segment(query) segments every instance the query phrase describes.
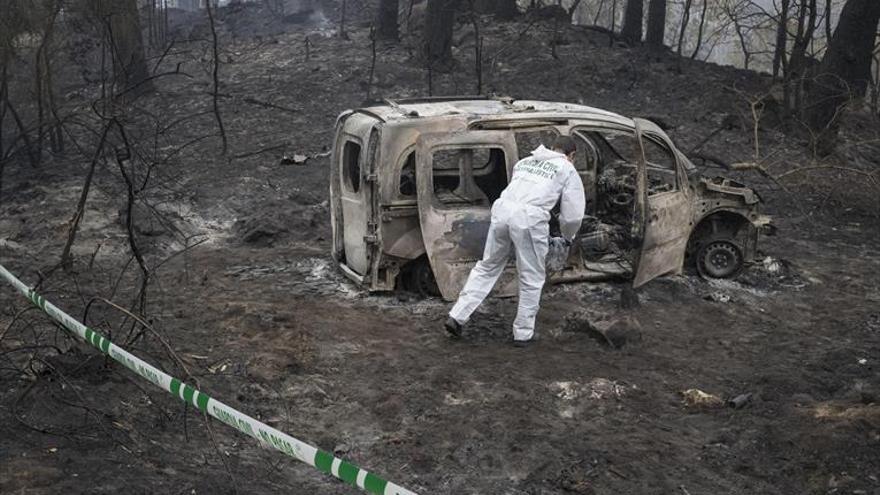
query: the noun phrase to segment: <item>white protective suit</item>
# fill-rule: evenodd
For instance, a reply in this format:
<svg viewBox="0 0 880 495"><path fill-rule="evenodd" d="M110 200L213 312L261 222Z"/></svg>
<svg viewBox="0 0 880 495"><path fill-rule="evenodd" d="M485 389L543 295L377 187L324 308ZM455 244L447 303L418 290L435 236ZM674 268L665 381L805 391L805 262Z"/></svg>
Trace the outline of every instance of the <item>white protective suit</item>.
<svg viewBox="0 0 880 495"><path fill-rule="evenodd" d="M508 261L511 243L515 250L519 284L518 310L513 326L513 340L524 341L533 339L535 322L545 278L545 260L548 250L550 212L559 200L561 209L559 220L564 239L573 240L579 229L584 215L585 195L581 179L573 165L564 154L550 150L541 145L528 157L521 160L514 166L513 175L507 187L492 207L490 226L482 260L476 264L449 315L463 325L493 288Z"/></svg>

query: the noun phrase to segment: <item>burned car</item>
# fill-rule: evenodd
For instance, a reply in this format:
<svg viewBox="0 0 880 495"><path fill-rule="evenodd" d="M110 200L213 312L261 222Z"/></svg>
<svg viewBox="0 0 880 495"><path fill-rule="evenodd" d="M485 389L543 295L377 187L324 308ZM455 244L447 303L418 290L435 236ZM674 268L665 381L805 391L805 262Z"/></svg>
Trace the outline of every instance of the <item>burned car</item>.
<svg viewBox="0 0 880 495"><path fill-rule="evenodd" d="M584 184L587 200L585 218L565 268L548 276L551 283L630 277L635 288L661 275L681 273L687 258L704 277L731 278L756 257L758 234L770 228L770 219L759 211L760 197L752 190L729 179L703 177L660 127L646 120L632 119L584 105L507 99L435 98L392 101L342 113L337 119L331 164L332 255L347 277L373 291L405 289L455 300L474 264L481 259L490 221L490 207L506 186L514 164L542 143L549 146L557 135L570 135L579 144L575 166ZM495 293L515 290L515 265L512 259Z"/></svg>

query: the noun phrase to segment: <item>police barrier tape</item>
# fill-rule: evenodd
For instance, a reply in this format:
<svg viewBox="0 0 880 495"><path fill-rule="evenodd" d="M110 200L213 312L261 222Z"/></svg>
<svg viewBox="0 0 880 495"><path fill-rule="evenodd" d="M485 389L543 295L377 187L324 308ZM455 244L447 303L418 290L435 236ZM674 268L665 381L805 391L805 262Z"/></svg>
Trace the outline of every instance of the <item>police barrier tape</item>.
<svg viewBox="0 0 880 495"><path fill-rule="evenodd" d="M264 447L273 448L350 484L379 495L417 495L411 491L377 476L286 434L242 413L171 376L112 343L105 337L75 320L31 289L0 264L0 275L47 315L102 352L132 371L201 411L254 438Z"/></svg>

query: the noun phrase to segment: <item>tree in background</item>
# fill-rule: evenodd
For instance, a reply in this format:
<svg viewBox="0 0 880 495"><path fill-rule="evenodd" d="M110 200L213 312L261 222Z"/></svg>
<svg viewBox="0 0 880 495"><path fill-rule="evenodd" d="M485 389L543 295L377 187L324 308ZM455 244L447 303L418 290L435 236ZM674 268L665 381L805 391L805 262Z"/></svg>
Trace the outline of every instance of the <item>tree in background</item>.
<svg viewBox="0 0 880 495"><path fill-rule="evenodd" d="M622 38L630 45L636 45L641 43L643 30L644 4L644 0L627 0L624 16L623 27L621 33Z"/></svg>
<svg viewBox="0 0 880 495"><path fill-rule="evenodd" d="M700 17L700 21L698 27L698 31L695 46L690 58L692 59L696 59L700 52L702 46L708 10L710 0L703 0L702 8Z"/></svg>
<svg viewBox="0 0 880 495"><path fill-rule="evenodd" d="M691 13L694 4L694 0L684 0L678 27L678 39L676 43L676 54L683 56L685 47L693 35L688 33L688 29L691 21ZM691 52L690 58L695 59L700 54L700 50L703 46L703 34L706 28L706 20L709 9L709 3L713 0L702 0L702 5L700 11L700 21L697 27L696 39L693 50Z"/></svg>
<svg viewBox="0 0 880 495"><path fill-rule="evenodd" d="M667 0L650 0L648 12L648 18L646 38L646 42L649 46L656 47L664 46L667 8Z"/></svg>
<svg viewBox="0 0 880 495"><path fill-rule="evenodd" d="M88 0L92 5L92 11L104 22L113 62L115 87L121 92L136 95L145 93L152 90L145 54L141 26L138 14L137 0Z"/></svg>
<svg viewBox="0 0 880 495"><path fill-rule="evenodd" d="M873 59L874 57L873 67L872 84L869 91L870 95L870 102L872 110L875 116L880 120L880 42L879 40L874 50Z"/></svg>
<svg viewBox="0 0 880 495"><path fill-rule="evenodd" d="M682 54L685 41L685 37L690 19L690 14L693 0L685 0L681 17L677 46L677 53L680 57Z"/></svg>
<svg viewBox="0 0 880 495"><path fill-rule="evenodd" d="M393 40L397 40L399 37L398 12L399 8L399 0L380 0L377 15L377 35L379 39Z"/></svg>
<svg viewBox="0 0 880 495"><path fill-rule="evenodd" d="M813 42L817 26L816 22L818 15L817 0L802 0L798 9L797 22L797 28L785 72L784 83L784 98L786 108L797 112L803 111L803 94L805 81L808 77L808 64L809 60L807 51Z"/></svg>
<svg viewBox="0 0 880 495"><path fill-rule="evenodd" d="M61 152L63 147L63 135L57 117L57 108L55 104L54 89L51 64L53 39L56 22L62 6L60 0L49 0L33 10L40 12L40 20L36 22L41 32L41 40L35 52L34 69L34 92L37 110L36 147L38 151L43 149L44 135L48 134L50 141L50 147L53 152ZM47 119L55 121L46 128Z"/></svg>
<svg viewBox="0 0 880 495"><path fill-rule="evenodd" d="M842 108L854 98L863 98L871 81L871 70L880 14L880 0L848 0L844 6L838 23L815 78L814 88L811 96L810 125L813 130L820 133L818 147L820 152L827 153L833 150L837 134L838 117Z"/></svg>
<svg viewBox="0 0 880 495"><path fill-rule="evenodd" d="M518 16L520 12L519 11L516 0L478 0L474 2L473 1L475 10L480 13L493 14L498 19L510 20Z"/></svg>
<svg viewBox="0 0 880 495"><path fill-rule="evenodd" d="M27 4L20 0L7 0L0 3L0 56L0 190L2 190L3 174L6 163L21 152L26 153L31 165L36 167L39 163L39 154L31 140L28 134L28 130L19 113L14 106L10 96L10 80L15 69L14 64L17 57L16 48L16 37L35 28L32 24L26 8ZM18 134L9 139L9 147L5 144L7 140L4 131L4 124L8 117L12 122L12 126L17 128ZM21 142L21 146L16 146L17 142Z"/></svg>
<svg viewBox="0 0 880 495"><path fill-rule="evenodd" d="M781 70L785 69L787 62L787 52L788 30L789 12L790 0L780 0L779 10L777 22L775 47L774 48L774 56L772 66L772 71L774 79L778 78Z"/></svg>
<svg viewBox="0 0 880 495"><path fill-rule="evenodd" d="M32 166L38 166L41 161L45 138L49 138L50 149L54 152L62 152L64 141L56 104L53 71L53 54L56 48L55 30L62 8L61 0L42 0L36 1L8 0L0 3L0 184L4 164L21 151L25 151ZM35 119L34 125L28 124L28 105L13 104L10 94L12 77L15 70L14 66L27 51L17 52L18 44L17 37L30 34L36 41L33 52L32 85L27 92L33 96ZM9 116L18 133L8 148L4 145L3 123ZM22 147L14 146L20 142Z"/></svg>
<svg viewBox="0 0 880 495"><path fill-rule="evenodd" d="M427 0L425 24L425 56L429 69L440 68L447 68L452 62L452 43L455 14L458 0Z"/></svg>

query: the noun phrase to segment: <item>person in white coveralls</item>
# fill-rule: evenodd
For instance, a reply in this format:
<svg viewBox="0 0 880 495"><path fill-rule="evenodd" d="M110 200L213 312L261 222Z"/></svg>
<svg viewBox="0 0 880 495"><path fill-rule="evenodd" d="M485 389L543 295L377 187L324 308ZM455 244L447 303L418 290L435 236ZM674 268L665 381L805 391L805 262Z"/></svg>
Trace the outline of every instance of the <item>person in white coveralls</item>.
<svg viewBox="0 0 880 495"><path fill-rule="evenodd" d="M491 221L483 257L472 270L445 324L446 330L456 338L461 336L463 326L493 288L507 263L512 245L514 249L519 280L519 297L517 314L513 324L513 341L517 346L534 341L535 322L545 278L545 260L548 252L550 212L559 201L560 207L559 222L564 245L570 246L581 225L585 207L585 195L582 181L573 164L577 148L572 137L561 136L555 139L552 151L541 145L528 156L515 164L510 182L499 198L492 206Z"/></svg>

